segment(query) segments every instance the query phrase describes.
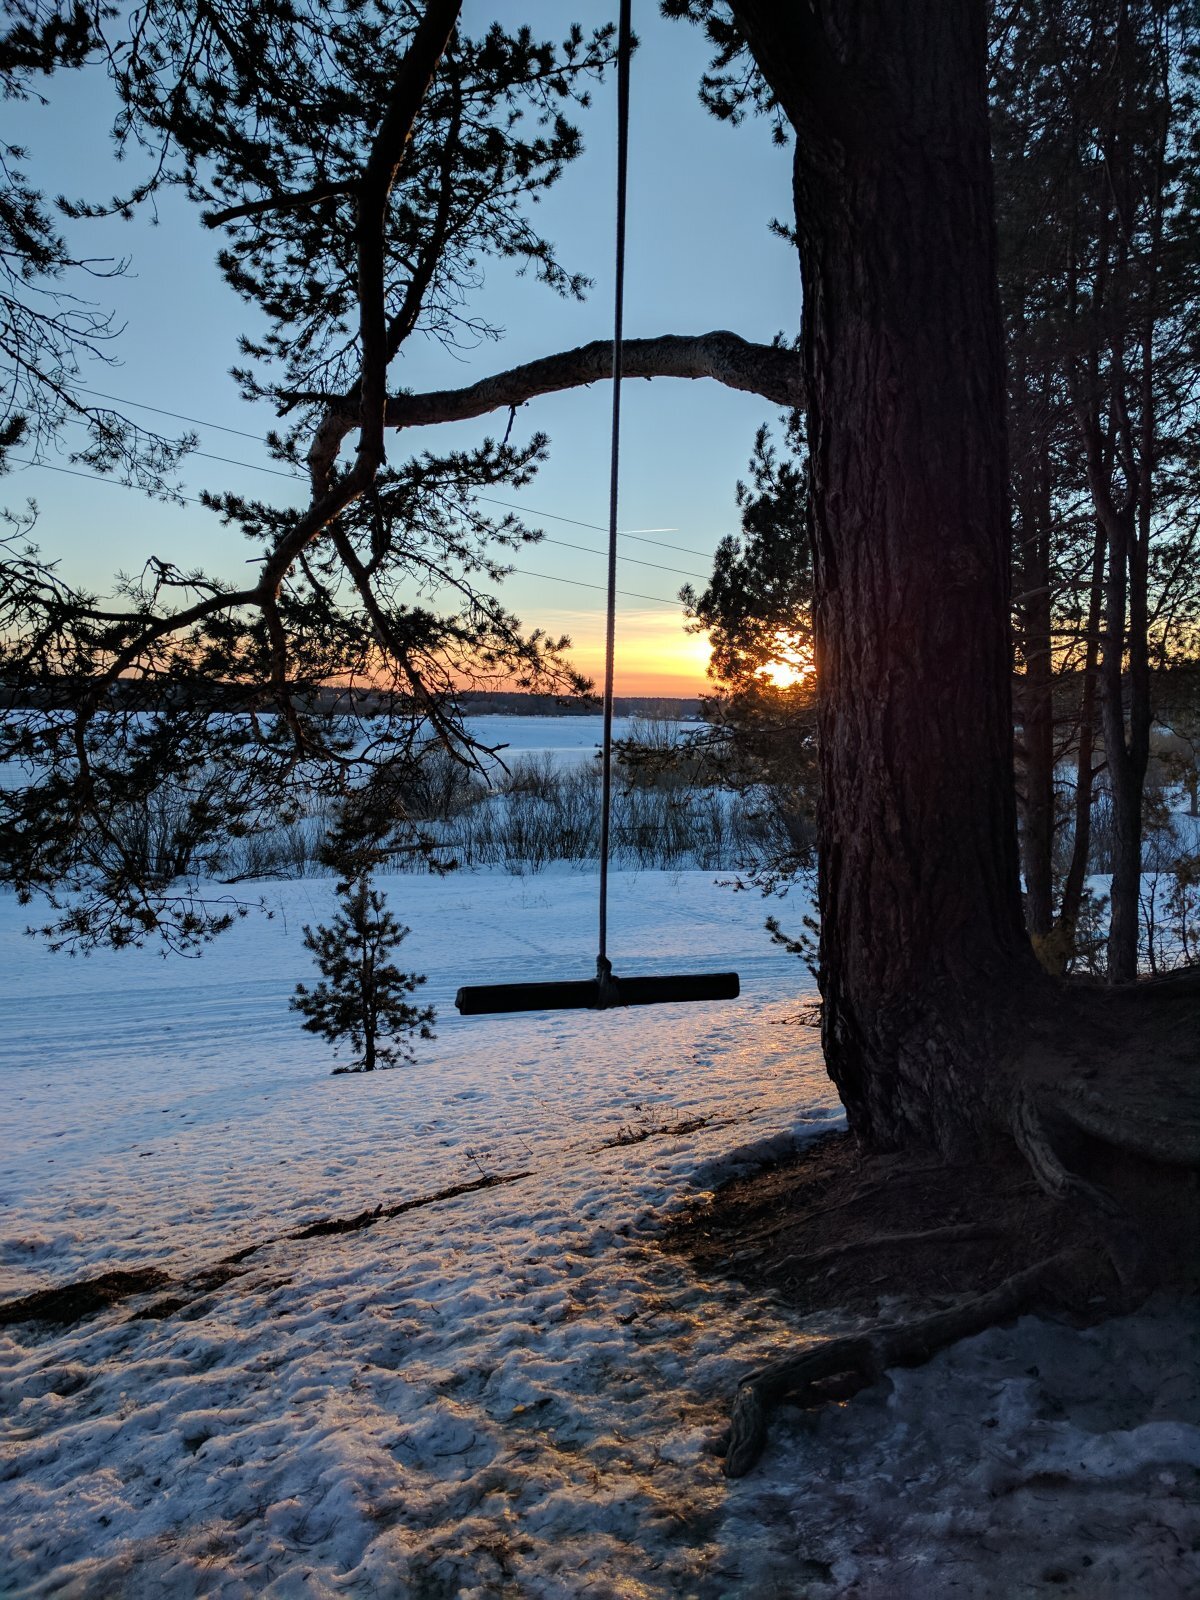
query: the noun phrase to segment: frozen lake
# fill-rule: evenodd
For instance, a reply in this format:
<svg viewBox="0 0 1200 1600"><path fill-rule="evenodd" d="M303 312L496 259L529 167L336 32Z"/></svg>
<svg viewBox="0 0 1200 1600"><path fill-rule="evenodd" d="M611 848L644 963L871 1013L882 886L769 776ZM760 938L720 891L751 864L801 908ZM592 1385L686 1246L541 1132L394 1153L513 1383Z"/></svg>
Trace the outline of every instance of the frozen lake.
<svg viewBox="0 0 1200 1600"><path fill-rule="evenodd" d="M551 755L564 765L598 758L602 746L603 718L597 715L467 717L464 724L473 737L489 747L504 746L500 756L508 764L522 756ZM643 717L613 717L613 741L625 739L639 729L644 731L648 726L677 733L682 729L701 729L703 723L666 721L650 723Z"/></svg>

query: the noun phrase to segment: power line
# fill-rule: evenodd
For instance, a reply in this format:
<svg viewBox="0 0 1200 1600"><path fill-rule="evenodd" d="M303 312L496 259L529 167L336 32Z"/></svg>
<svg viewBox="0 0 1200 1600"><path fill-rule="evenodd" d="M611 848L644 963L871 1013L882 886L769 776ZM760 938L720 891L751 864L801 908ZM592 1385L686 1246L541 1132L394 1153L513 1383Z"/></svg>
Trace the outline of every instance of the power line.
<svg viewBox="0 0 1200 1600"><path fill-rule="evenodd" d="M603 526L518 504L480 495L479 500L511 509L532 517L543 517L607 534L607 529ZM618 536L623 539L631 539L706 560L710 559L710 554L632 533L622 532Z"/></svg>
<svg viewBox="0 0 1200 1600"><path fill-rule="evenodd" d="M197 450L188 453L208 460L228 464L266 474L282 477L294 482L305 483L305 478L301 474L221 456Z"/></svg>
<svg viewBox="0 0 1200 1600"><path fill-rule="evenodd" d="M185 415L146 403L125 399L77 385L78 392L109 401L122 406L132 406L193 424L197 426L209 428L262 443L261 435Z"/></svg>
<svg viewBox="0 0 1200 1600"><path fill-rule="evenodd" d="M531 572L527 569L514 569L514 574L594 590L603 593L607 592L605 585L587 583L581 580L573 580L540 573ZM622 590L614 591L623 597L646 600L673 607L679 606L678 600L668 600L658 596L653 596Z"/></svg>
<svg viewBox="0 0 1200 1600"><path fill-rule="evenodd" d="M626 563L650 568L673 575L688 578L694 578L702 582L708 582L708 575L692 573L623 555L622 560ZM549 544L603 558L604 552L551 537L544 534L540 543Z"/></svg>
<svg viewBox="0 0 1200 1600"><path fill-rule="evenodd" d="M306 482L302 475L204 452L196 449L191 454L204 459L281 477L296 482ZM703 582L708 582L708 575L684 571L625 555L622 559L629 563L647 567ZM603 557L604 552L544 535L541 542L556 545L579 552ZM494 504L505 504L485 496L476 497ZM552 514L535 512L530 514L539 516ZM562 518L557 520L570 521L574 519ZM585 527L594 525L578 524ZM645 540L650 544L656 541Z"/></svg>
<svg viewBox="0 0 1200 1600"><path fill-rule="evenodd" d="M236 458L229 458L200 450L195 448L187 453L192 456L288 479L297 482L307 482L303 474L271 467L258 463L247 462ZM225 431L261 442L256 436L231 429ZM172 412L161 412L161 414L172 416L185 421L197 421ZM87 426L82 418L69 419L79 426ZM201 423L198 425L217 428L221 425ZM121 401L117 403L138 405L141 403ZM161 408L144 407L144 409L161 411ZM84 390L85 393L98 394L96 391Z"/></svg>
<svg viewBox="0 0 1200 1600"><path fill-rule="evenodd" d="M20 464L92 481L99 481L108 485L128 489L136 489L136 486L97 473L62 467L25 458L11 457L10 459ZM511 575L529 577L544 581L605 592L604 586L513 567ZM678 604L678 600L621 590L617 591L622 597L646 600L674 608ZM204 504L195 497L182 495L177 497L194 504ZM600 552L586 552L594 555ZM576 549L584 547L569 546Z"/></svg>
<svg viewBox="0 0 1200 1600"><path fill-rule="evenodd" d="M200 427L210 428L262 444L262 436L151 405L80 387L79 392L110 401L119 405L131 406L187 422ZM607 527L483 495L477 497L482 501L536 517L543 517L607 534ZM650 538L631 532L622 532L619 537L657 546L704 560L710 559L709 553ZM194 451L197 456L281 476L299 478L299 475L218 456L211 456L201 451Z"/></svg>
<svg viewBox="0 0 1200 1600"><path fill-rule="evenodd" d="M25 466L50 471L91 481L99 481L110 486L141 492L136 485L127 483L117 478L112 478L100 473L84 471L55 465L50 463L25 458L11 457L13 461ZM199 505L205 503L197 497L167 491L173 499Z"/></svg>
<svg viewBox="0 0 1200 1600"><path fill-rule="evenodd" d="M191 453L205 459L233 465L299 482L303 481L301 475L196 450ZM624 562L645 567L701 582L708 582L708 575L686 571L624 555ZM605 556L601 551L544 535L541 542L599 557ZM101 474L90 474L41 462L30 461L23 458L12 458L25 464L80 477L104 477ZM204 504L196 497L181 494L175 497L194 504ZM137 487L123 483L119 480L105 477L104 481L132 488ZM476 497L494 504L506 504L484 496ZM580 523L576 525L588 527L595 525ZM572 522L576 519L562 518L560 520ZM532 515L551 515L537 512ZM644 540L649 544L656 541Z"/></svg>

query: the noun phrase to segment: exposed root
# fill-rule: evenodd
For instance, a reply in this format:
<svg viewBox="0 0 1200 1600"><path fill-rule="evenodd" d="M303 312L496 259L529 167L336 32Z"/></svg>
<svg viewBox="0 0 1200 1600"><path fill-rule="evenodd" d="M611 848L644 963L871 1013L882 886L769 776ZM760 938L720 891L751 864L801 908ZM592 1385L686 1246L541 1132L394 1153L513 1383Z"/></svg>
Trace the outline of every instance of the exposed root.
<svg viewBox="0 0 1200 1600"><path fill-rule="evenodd" d="M1011 1125L1014 1139L1042 1190L1057 1200L1076 1196L1101 1213L1100 1242L1118 1278L1125 1301L1132 1305L1144 1295L1150 1273L1148 1256L1140 1227L1107 1190L1070 1171L1055 1153L1045 1126L1029 1092L1019 1088L1014 1100Z"/></svg>
<svg viewBox="0 0 1200 1600"><path fill-rule="evenodd" d="M620 1126L613 1136L588 1149L587 1154L597 1154L607 1149L624 1147L640 1143L656 1137L682 1137L707 1127L718 1128L731 1125L739 1119L734 1117L713 1121L701 1115L672 1124L662 1124L648 1123L638 1126L632 1124Z"/></svg>
<svg viewBox="0 0 1200 1600"><path fill-rule="evenodd" d="M1071 1080L1043 1091L1043 1100L1080 1132L1143 1158L1175 1166L1200 1168L1200 1066L1196 1067L1191 1084L1181 1085L1177 1078L1158 1077L1123 1086L1115 1096L1109 1084L1096 1085L1087 1080ZM1140 1068L1130 1067L1131 1076L1136 1077ZM1200 1036L1200 1014L1195 1023Z"/></svg>
<svg viewBox="0 0 1200 1600"><path fill-rule="evenodd" d="M1162 1165L1200 1169L1200 968L1194 968L1105 990L1070 984L1054 986L1049 1009L1036 1018L1037 1045L1029 1038L1031 1019L1027 1017L1014 1066L1016 1080L1042 1113L1107 1146Z"/></svg>
<svg viewBox="0 0 1200 1600"><path fill-rule="evenodd" d="M1022 1087L1015 1092L1011 1114L1011 1129L1015 1141L1043 1192L1057 1200L1076 1195L1109 1217L1119 1214L1120 1208L1114 1198L1103 1189L1068 1170L1054 1151L1043 1121L1030 1093Z"/></svg>
<svg viewBox="0 0 1200 1600"><path fill-rule="evenodd" d="M911 1322L879 1326L864 1333L828 1340L754 1371L741 1380L734 1402L723 1470L727 1477L741 1477L755 1465L765 1448L770 1409L788 1395L807 1402L831 1397L824 1385L836 1379L839 1393L875 1381L889 1367L918 1365L943 1348L1030 1308L1091 1259L1083 1252L1068 1249L1009 1277L999 1287L950 1309Z"/></svg>
<svg viewBox="0 0 1200 1600"><path fill-rule="evenodd" d="M30 1322L67 1326L131 1298L168 1286L180 1292L159 1299L135 1314L135 1320L161 1319L174 1314L240 1274L234 1269L251 1255L283 1240L302 1240L357 1232L416 1209L527 1178L529 1171L492 1175L387 1206L382 1205L349 1218L322 1218L284 1236L268 1238L246 1246L220 1259L216 1264L179 1281L160 1268L120 1270L39 1291L20 1299L0 1303L0 1327Z"/></svg>
<svg viewBox="0 0 1200 1600"><path fill-rule="evenodd" d="M998 1226L971 1223L949 1225L907 1232L879 1234L871 1237L854 1239L844 1243L809 1252L784 1257L773 1263L769 1272L773 1276L811 1272L833 1261L841 1260L848 1252L890 1248L897 1249L919 1244L962 1242L1001 1237L1004 1230Z"/></svg>
<svg viewBox="0 0 1200 1600"><path fill-rule="evenodd" d="M479 1179L451 1186L427 1195L403 1201L387 1207L381 1205L348 1218L327 1218L319 1219L285 1236L289 1239L301 1240L360 1231L409 1212L483 1190L516 1182L531 1175L528 1170L504 1174L489 1174Z"/></svg>

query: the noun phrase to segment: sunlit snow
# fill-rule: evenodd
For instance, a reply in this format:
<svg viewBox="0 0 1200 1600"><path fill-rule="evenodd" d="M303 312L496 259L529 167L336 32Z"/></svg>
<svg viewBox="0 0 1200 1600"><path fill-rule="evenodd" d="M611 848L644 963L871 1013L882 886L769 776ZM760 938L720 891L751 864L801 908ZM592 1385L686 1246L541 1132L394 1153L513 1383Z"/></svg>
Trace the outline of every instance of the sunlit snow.
<svg viewBox="0 0 1200 1600"><path fill-rule="evenodd" d="M726 1282L704 1281L655 1246L657 1221L731 1172L839 1120L805 1008L812 984L762 933L763 903L696 872L616 874L611 941L618 971L739 968L744 996L735 1004L460 1020L450 1006L459 982L587 975L594 957L594 876L564 868L523 878L497 873L384 879L392 909L413 928L402 963L427 972L440 1035L411 1070L332 1079L328 1048L299 1030L286 998L308 971L300 925L328 915L333 885L323 878L260 886L274 919L249 918L195 963L137 953L69 961L23 937L24 912L0 901L1 1264L4 1298L136 1262L185 1278L235 1250L260 1243L231 1280L159 1320L131 1320L144 1298L60 1331L19 1324L0 1337L0 1594L19 1596L627 1596L861 1596L1184 1596L1200 1585L1200 1400L1188 1314L1172 1305L1082 1334L1032 1319L987 1334L818 1416L781 1413L758 1472L728 1485L710 1448L740 1372L816 1328ZM515 1181L412 1210L359 1232L300 1241L283 1237L308 1222L418 1198L487 1174Z"/></svg>

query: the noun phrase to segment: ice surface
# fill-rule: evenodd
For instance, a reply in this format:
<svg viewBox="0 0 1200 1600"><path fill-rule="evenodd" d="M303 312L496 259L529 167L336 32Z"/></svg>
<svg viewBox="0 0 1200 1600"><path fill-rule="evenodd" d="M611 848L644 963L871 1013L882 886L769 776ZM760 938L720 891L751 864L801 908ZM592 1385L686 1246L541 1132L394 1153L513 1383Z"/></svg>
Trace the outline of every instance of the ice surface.
<svg viewBox="0 0 1200 1600"><path fill-rule="evenodd" d="M276 917L244 922L196 963L132 954L70 962L23 938L21 910L0 902L0 1175L4 1296L137 1261L183 1274L261 1240L238 1276L160 1320L130 1320L129 1304L58 1332L23 1324L0 1336L0 1595L36 1597L288 1597L851 1596L874 1600L1051 1594L1165 1600L1200 1588L1200 1386L1188 1310L1171 1303L1083 1334L1031 1319L988 1333L821 1414L782 1414L758 1472L730 1486L708 1449L739 1373L796 1338L821 1335L730 1283L703 1281L654 1245L659 1218L724 1175L837 1120L813 1030L794 1022L804 971L761 934L762 901L717 888L704 873L618 873L612 885L617 970L739 967L744 999L725 1005L460 1020L448 1006L459 982L587 975L594 953L594 878L567 869L520 880L501 874L387 880L391 904L413 928L403 963L428 972L441 1035L412 1070L331 1079L326 1047L299 1030L286 998L307 967L299 926L328 913L333 885L318 879L266 887ZM359 1232L298 1242L280 1237L305 1222L429 1194L484 1172L528 1176L400 1215Z"/></svg>

